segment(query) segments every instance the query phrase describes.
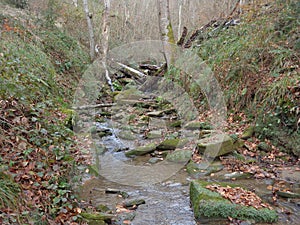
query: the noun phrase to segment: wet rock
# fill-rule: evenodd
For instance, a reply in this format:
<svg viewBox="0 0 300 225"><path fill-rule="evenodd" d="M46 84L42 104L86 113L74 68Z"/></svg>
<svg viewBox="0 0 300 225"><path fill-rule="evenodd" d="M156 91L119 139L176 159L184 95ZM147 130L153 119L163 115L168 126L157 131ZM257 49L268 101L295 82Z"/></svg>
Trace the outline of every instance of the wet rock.
<svg viewBox="0 0 300 225"><path fill-rule="evenodd" d="M208 124L208 123L196 121L192 121L188 123L184 126L185 129L190 130L210 130L212 129L211 125Z"/></svg>
<svg viewBox="0 0 300 225"><path fill-rule="evenodd" d="M182 123L180 120L176 120L178 121L175 121L169 124L169 127L180 127Z"/></svg>
<svg viewBox="0 0 300 225"><path fill-rule="evenodd" d="M127 208L136 207L142 204L145 204L145 200L143 199L132 199L134 200L129 200L124 203L123 206Z"/></svg>
<svg viewBox="0 0 300 225"><path fill-rule="evenodd" d="M162 158L155 157L151 157L148 161L149 163L154 164L158 162L162 161Z"/></svg>
<svg viewBox="0 0 300 225"><path fill-rule="evenodd" d="M277 195L284 198L300 198L300 194L287 191L277 191Z"/></svg>
<svg viewBox="0 0 300 225"><path fill-rule="evenodd" d="M104 213L89 213L83 212L79 214L81 215L80 216L85 219L90 220L110 220L115 217L113 216L115 215Z"/></svg>
<svg viewBox="0 0 300 225"><path fill-rule="evenodd" d="M129 194L128 193L117 189L107 188L105 191L105 193L110 194L116 194L120 195L124 198L128 198L129 196Z"/></svg>
<svg viewBox="0 0 300 225"><path fill-rule="evenodd" d="M156 144L152 143L144 146L137 147L137 148L126 152L125 154L127 157L136 156L140 156L145 155L149 153L154 152L156 148Z"/></svg>
<svg viewBox="0 0 300 225"><path fill-rule="evenodd" d="M135 140L138 138L130 131L121 131L118 133L118 137L125 140Z"/></svg>
<svg viewBox="0 0 300 225"><path fill-rule="evenodd" d="M174 152L168 153L167 158L166 156L166 160L170 161L171 162L186 162L191 159L192 153L192 151L188 150L175 150Z"/></svg>
<svg viewBox="0 0 300 225"><path fill-rule="evenodd" d="M225 134L226 135L215 135L211 137L203 139L201 139L197 145L198 152L204 154L205 157L212 157L212 158L224 155L232 152L242 145L243 145L243 142L239 141L235 141L229 136Z"/></svg>
<svg viewBox="0 0 300 225"><path fill-rule="evenodd" d="M253 126L249 126L249 127L245 129L241 137L241 138L245 140L252 137L254 133L255 129L255 127Z"/></svg>
<svg viewBox="0 0 300 225"><path fill-rule="evenodd" d="M215 173L224 169L224 166L218 162L215 162L211 164L202 163L198 164L192 161L190 161L187 166L187 172L194 177L207 176L213 173Z"/></svg>
<svg viewBox="0 0 300 225"><path fill-rule="evenodd" d="M118 215L117 218L118 218L116 222L117 225L121 225L130 224L127 222L125 224L125 221L132 221L135 218L136 214L135 212L130 212L132 213L123 213Z"/></svg>
<svg viewBox="0 0 300 225"><path fill-rule="evenodd" d="M186 139L182 139L174 138L176 139L171 139L165 140L158 145L157 148L159 150L175 150L173 149L184 147L184 145L189 141Z"/></svg>
<svg viewBox="0 0 300 225"><path fill-rule="evenodd" d="M238 172L232 172L234 173L225 174L224 177L226 179L247 179L252 177L252 174L248 173Z"/></svg>
<svg viewBox="0 0 300 225"><path fill-rule="evenodd" d="M101 138L102 137L110 135L112 135L112 133L110 129L97 126L92 126L89 130L89 131L92 135L93 138L97 137L97 136Z"/></svg>
<svg viewBox="0 0 300 225"><path fill-rule="evenodd" d="M195 217L198 219L203 218L212 218L210 219L219 218L226 218L230 217L235 219L244 220L254 220L257 222L263 222L270 223L278 221L278 216L275 210L271 210L267 208L257 209L253 207L245 206L239 204L235 204L228 200L222 197L219 193L211 191L205 188L209 184L214 184L216 183L199 181L196 180L191 182L190 189L190 198ZM218 185L225 186L233 186L229 183L217 183Z"/></svg>
<svg viewBox="0 0 300 225"><path fill-rule="evenodd" d="M149 133L145 136L149 139L153 139L162 138L163 135L161 130L155 130L148 132Z"/></svg>

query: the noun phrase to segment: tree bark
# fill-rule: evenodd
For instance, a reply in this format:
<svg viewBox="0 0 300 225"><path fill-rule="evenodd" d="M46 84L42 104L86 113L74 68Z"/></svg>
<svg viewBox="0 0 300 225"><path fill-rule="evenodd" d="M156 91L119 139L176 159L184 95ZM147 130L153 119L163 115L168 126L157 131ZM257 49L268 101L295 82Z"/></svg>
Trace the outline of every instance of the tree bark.
<svg viewBox="0 0 300 225"><path fill-rule="evenodd" d="M167 66L167 67L171 64L172 64L173 59L172 54L173 50L173 46L171 45L175 45L175 40L173 31L170 17L169 0L157 0L159 27L160 34L163 45L163 52Z"/></svg>
<svg viewBox="0 0 300 225"><path fill-rule="evenodd" d="M183 0L179 0L179 4L178 19L178 35L177 37L178 41L179 41L181 33L182 19L182 10Z"/></svg>
<svg viewBox="0 0 300 225"><path fill-rule="evenodd" d="M104 69L105 69L105 77L111 89L111 91L115 91L114 90L107 66L107 57L109 46L109 38L110 26L109 19L111 4L110 0L104 0L104 8L103 17L102 36L102 42L103 56L102 60ZM100 1L101 3L101 0Z"/></svg>
<svg viewBox="0 0 300 225"><path fill-rule="evenodd" d="M95 40L93 27L92 20L92 15L89 11L88 4L88 0L83 0L83 5L86 17L88 28L89 35L90 51L90 57L92 61L95 59Z"/></svg>
<svg viewBox="0 0 300 225"><path fill-rule="evenodd" d="M169 1L170 0L157 0L158 7L159 21L159 25L160 33L162 41L167 42L173 44L175 44L175 40L172 27L170 16Z"/></svg>

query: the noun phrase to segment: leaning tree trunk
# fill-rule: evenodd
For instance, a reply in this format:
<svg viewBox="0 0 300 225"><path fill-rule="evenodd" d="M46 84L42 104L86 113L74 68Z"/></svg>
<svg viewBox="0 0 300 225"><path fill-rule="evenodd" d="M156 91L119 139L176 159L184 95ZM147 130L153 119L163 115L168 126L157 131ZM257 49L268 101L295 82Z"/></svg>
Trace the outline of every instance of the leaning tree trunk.
<svg viewBox="0 0 300 225"><path fill-rule="evenodd" d="M109 39L110 25L109 21L110 9L110 0L104 0L104 10L103 15L102 38L102 42L103 58L102 60L105 71L105 77L108 83L111 88L111 91L115 91L114 90L107 66L107 58L109 46Z"/></svg>
<svg viewBox="0 0 300 225"><path fill-rule="evenodd" d="M88 0L83 0L83 5L86 17L88 28L89 35L90 51L90 57L92 61L95 59L95 40L93 28L92 19L92 15L89 11L88 4Z"/></svg>

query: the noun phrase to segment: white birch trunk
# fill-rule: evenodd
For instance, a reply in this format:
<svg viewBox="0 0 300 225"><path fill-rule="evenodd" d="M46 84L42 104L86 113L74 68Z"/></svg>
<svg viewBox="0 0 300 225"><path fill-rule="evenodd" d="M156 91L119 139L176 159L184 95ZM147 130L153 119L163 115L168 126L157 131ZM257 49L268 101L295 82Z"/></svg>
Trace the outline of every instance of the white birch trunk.
<svg viewBox="0 0 300 225"><path fill-rule="evenodd" d="M182 10L183 0L179 0L179 5L178 20L178 34L177 39L179 40L181 36L181 32L182 20Z"/></svg>

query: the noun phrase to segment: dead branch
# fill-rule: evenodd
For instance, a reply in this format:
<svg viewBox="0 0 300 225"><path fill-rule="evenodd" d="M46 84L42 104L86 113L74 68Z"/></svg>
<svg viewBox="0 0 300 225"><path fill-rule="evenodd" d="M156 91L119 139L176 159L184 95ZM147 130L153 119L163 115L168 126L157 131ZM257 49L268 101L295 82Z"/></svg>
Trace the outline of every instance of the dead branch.
<svg viewBox="0 0 300 225"><path fill-rule="evenodd" d="M188 32L188 29L185 27L183 27L183 31L182 32L181 37L177 43L178 46L182 46L184 42Z"/></svg>
<svg viewBox="0 0 300 225"><path fill-rule="evenodd" d="M106 104L101 104L89 105L77 106L73 106L72 109L75 110L82 110L87 109L98 108L111 107L117 104L112 103L108 103Z"/></svg>
<svg viewBox="0 0 300 225"><path fill-rule="evenodd" d="M117 64L123 68L125 73L126 73L138 79L146 76L147 75L133 68L121 63L117 62Z"/></svg>

